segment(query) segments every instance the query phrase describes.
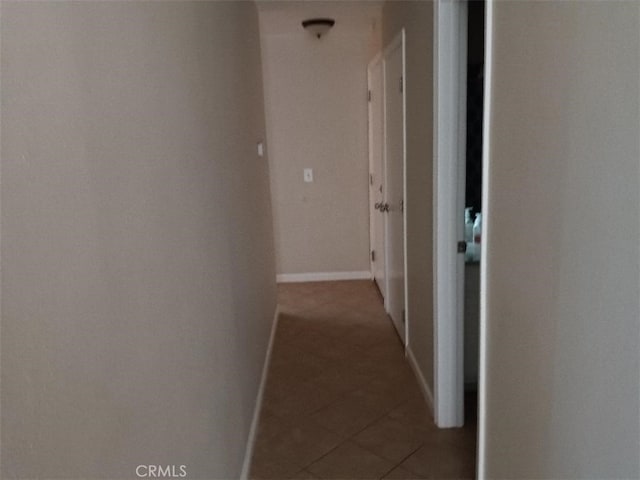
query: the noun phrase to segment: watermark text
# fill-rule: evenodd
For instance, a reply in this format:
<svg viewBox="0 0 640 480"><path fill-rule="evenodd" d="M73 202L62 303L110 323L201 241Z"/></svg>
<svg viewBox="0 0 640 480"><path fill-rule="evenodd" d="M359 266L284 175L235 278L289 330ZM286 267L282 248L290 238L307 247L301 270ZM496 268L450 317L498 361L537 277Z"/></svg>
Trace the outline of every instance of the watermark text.
<svg viewBox="0 0 640 480"><path fill-rule="evenodd" d="M142 478L185 478L187 475L186 465L138 465L135 470L137 477Z"/></svg>

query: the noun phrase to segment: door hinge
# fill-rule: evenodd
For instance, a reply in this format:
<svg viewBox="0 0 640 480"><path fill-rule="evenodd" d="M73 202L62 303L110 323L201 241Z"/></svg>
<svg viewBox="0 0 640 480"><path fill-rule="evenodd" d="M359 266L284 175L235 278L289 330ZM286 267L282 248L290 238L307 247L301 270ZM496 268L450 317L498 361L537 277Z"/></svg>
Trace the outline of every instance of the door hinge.
<svg viewBox="0 0 640 480"><path fill-rule="evenodd" d="M370 185L373 186L374 183L373 174L370 173L369 176Z"/></svg>
<svg viewBox="0 0 640 480"><path fill-rule="evenodd" d="M368 102L371 102L372 98L372 94L371 90L368 90L368 96L367 94Z"/></svg>
<svg viewBox="0 0 640 480"><path fill-rule="evenodd" d="M400 85L400 93L403 93L404 88L403 85L404 81L403 83L403 76L400 77L400 82L398 83L400 83L399 87Z"/></svg>
<svg viewBox="0 0 640 480"><path fill-rule="evenodd" d="M375 262L375 250L372 250L371 253L371 261L374 262Z"/></svg>
<svg viewBox="0 0 640 480"><path fill-rule="evenodd" d="M401 318L402 324L405 324L406 322L406 316L404 308L402 311Z"/></svg>
<svg viewBox="0 0 640 480"><path fill-rule="evenodd" d="M457 244L457 253L466 253L467 248L467 244L466 241L458 241Z"/></svg>

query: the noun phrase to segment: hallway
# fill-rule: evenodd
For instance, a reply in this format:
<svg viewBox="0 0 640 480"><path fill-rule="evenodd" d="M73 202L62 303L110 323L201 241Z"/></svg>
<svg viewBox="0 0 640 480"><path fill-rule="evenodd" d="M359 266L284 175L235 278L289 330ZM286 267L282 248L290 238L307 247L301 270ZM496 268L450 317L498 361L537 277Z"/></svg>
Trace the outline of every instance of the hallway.
<svg viewBox="0 0 640 480"><path fill-rule="evenodd" d="M394 328L385 313L378 293L371 281L327 282L279 284L278 293L280 314L272 355L251 472L251 479L323 478L328 479L378 479L474 478L476 428L473 414L463 429L438 430L434 424Z"/></svg>

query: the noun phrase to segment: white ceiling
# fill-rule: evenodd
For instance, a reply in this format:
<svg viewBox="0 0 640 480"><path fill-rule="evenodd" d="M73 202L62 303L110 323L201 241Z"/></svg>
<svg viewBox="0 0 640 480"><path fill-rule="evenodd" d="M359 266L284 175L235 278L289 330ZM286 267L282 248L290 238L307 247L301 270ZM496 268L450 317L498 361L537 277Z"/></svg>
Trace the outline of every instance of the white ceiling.
<svg viewBox="0 0 640 480"><path fill-rule="evenodd" d="M383 0L335 0L331 1L321 0L257 0L261 26L263 34L281 34L298 32L302 31L301 22L307 18L320 17L333 18L336 22L333 31L343 31L353 32L360 31L370 31L374 22L379 22Z"/></svg>

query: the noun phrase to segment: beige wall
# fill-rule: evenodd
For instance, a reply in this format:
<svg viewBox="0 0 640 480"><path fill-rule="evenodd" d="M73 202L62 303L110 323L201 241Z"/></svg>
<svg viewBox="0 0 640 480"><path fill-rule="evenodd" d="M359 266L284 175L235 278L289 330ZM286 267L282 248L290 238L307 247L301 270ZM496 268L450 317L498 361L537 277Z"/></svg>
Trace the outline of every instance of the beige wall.
<svg viewBox="0 0 640 480"><path fill-rule="evenodd" d="M278 18L273 12L266 12L261 18L263 53L265 73L265 90L277 265L277 274L290 274L329 272L360 272L369 270L368 150L367 127L367 65L370 58L371 28L367 23L359 27L351 26L337 15L336 26L320 41L301 28L300 21L303 16L293 18L285 25L286 31L274 25ZM314 183L303 183L303 168L313 168ZM332 6L327 13L335 13ZM294 3L290 8L299 9Z"/></svg>
<svg viewBox="0 0 640 480"><path fill-rule="evenodd" d="M433 168L433 3L429 1L389 1L384 4L382 25L383 47L390 43L403 27L406 32L406 84L407 186L407 240L409 345L430 388L433 393L433 266L432 262L433 240L433 197L432 181Z"/></svg>
<svg viewBox="0 0 640 480"><path fill-rule="evenodd" d="M487 310L485 470L486 478L639 478L639 304L639 180L640 4L636 2L499 2L495 6L489 189L486 244L488 249Z"/></svg>
<svg viewBox="0 0 640 480"><path fill-rule="evenodd" d="M274 268L267 163L256 156L256 141L265 136L257 15L253 2L2 2L2 190L2 346L2 478L132 479L138 464L185 464L189 479L239 478L275 304Z"/></svg>

